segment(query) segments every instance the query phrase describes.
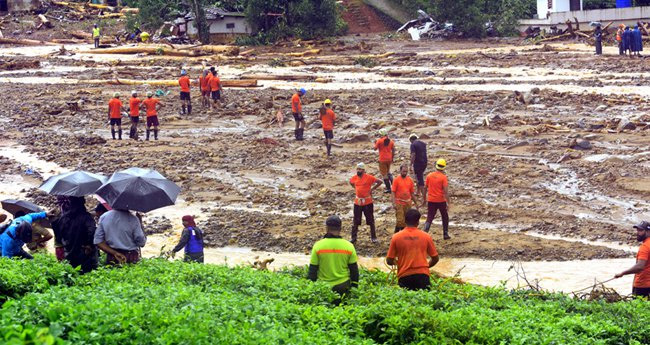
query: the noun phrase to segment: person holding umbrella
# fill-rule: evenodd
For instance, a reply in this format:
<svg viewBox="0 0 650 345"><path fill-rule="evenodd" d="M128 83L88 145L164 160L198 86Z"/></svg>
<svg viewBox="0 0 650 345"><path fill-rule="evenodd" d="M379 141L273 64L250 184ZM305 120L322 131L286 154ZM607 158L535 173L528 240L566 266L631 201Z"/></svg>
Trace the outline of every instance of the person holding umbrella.
<svg viewBox="0 0 650 345"><path fill-rule="evenodd" d="M98 248L107 253L106 264L112 264L137 263L141 257L140 250L146 243L146 237L141 225L141 216L134 215L128 210L120 210L114 209L105 213L99 218L99 222L94 237L94 243Z"/></svg>
<svg viewBox="0 0 650 345"><path fill-rule="evenodd" d="M184 227L179 243L173 248L170 254L173 258L177 252L184 248L185 248L185 252L184 261L189 262L193 262L204 263L204 254L203 247L204 249L203 232L196 226L193 216L187 215L182 217L182 223Z"/></svg>
<svg viewBox="0 0 650 345"><path fill-rule="evenodd" d="M68 207L59 218L54 221L52 225L56 236L60 241L63 246L66 260L74 267L80 267L82 274L90 272L98 267L98 251L93 242L96 226L94 219L86 209L84 197L70 197Z"/></svg>

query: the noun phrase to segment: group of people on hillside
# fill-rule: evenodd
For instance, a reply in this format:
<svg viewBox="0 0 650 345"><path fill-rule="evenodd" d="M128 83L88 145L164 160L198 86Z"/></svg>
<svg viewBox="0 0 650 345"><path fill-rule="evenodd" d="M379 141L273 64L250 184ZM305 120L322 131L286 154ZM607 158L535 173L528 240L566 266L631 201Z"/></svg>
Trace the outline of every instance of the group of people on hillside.
<svg viewBox="0 0 650 345"><path fill-rule="evenodd" d="M122 140L122 114L127 112L131 121L131 125L129 134L129 138L139 141L139 134L138 125L140 121L140 114L144 109L146 116L146 135L145 140L149 141L151 132L153 134L154 140L158 140L160 123L158 113L163 104L159 98L155 97L152 91L146 92L146 98L142 100L138 96L138 91L133 90L127 107L121 100L121 93L115 92L108 103L108 117L111 130L112 140ZM222 84L215 67L205 70L198 80L201 91L202 104L204 108L209 108L216 109L222 97ZM179 113L183 115L192 113L191 94L191 80L186 70L182 68L178 84L180 88L180 99L181 107Z"/></svg>
<svg viewBox="0 0 650 345"><path fill-rule="evenodd" d="M643 39L641 27L642 23L637 23L633 29L631 27L624 24L620 24L616 33L616 38L619 48L619 55L640 56L640 52L643 51ZM599 53L598 44L599 39L598 32L602 37L602 33L599 25L596 29L597 50L596 54L602 54L602 47Z"/></svg>
<svg viewBox="0 0 650 345"><path fill-rule="evenodd" d="M58 211L29 213L18 211L12 220L0 227L0 251L2 257L32 259L32 253L44 250L46 242L54 238L55 255L59 261L66 260L72 267L80 267L80 273L86 273L98 268L100 250L106 253L106 264L113 265L128 263L137 263L141 257L141 249L146 243L146 236L143 230L142 216L138 213L134 214L127 210L108 210L102 203L98 203L94 210L94 216L87 211L84 197L62 197L57 197ZM179 244L169 253L173 256L177 252L185 248L185 261L203 262L203 233L196 225L192 216L183 216L182 221L184 228ZM45 228L44 221L50 222L54 237ZM4 223L7 218L6 214L0 214L0 223ZM22 249L26 243L31 253Z"/></svg>

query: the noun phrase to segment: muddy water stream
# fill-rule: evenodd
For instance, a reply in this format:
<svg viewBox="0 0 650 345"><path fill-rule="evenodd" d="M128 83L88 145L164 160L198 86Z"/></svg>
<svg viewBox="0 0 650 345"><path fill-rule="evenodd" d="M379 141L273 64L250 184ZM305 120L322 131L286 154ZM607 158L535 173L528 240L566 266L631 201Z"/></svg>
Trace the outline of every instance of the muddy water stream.
<svg viewBox="0 0 650 345"><path fill-rule="evenodd" d="M620 270L633 264L634 259L609 259L605 260L585 260L558 262L522 262L521 267L529 280L538 279L542 287L549 290L570 292L593 284L594 279L604 281ZM468 282L492 286L504 283L508 287L513 288L524 284L511 267L513 263L505 261L489 261L473 258L443 258L433 270L448 277L456 275ZM176 221L186 214L201 214L205 208L218 208L239 210L249 212L269 212L269 209L258 209L246 204L240 205L220 205L216 203L188 203L183 200L178 200L177 205L149 212L146 217L160 217L164 216L172 221L172 234L158 234L149 236L147 244L142 250L145 257L155 257L160 255L161 251L171 249L178 241L182 226ZM206 249L206 259L208 263L235 265L247 265L259 259L274 258L274 262L270 265L271 269L294 265L306 265L310 257L304 253L279 253L256 251L247 248L225 247ZM53 163L44 161L33 155L25 152L23 147L5 143L0 148L0 155L27 165L36 172L45 177L67 170ZM0 198L24 198L24 190L37 186L39 181L29 176L11 175L2 175L0 179L1 185ZM362 257L359 261L363 267L389 270L381 258ZM622 293L629 293L632 278L629 276L606 284ZM282 214L287 216L304 217L309 215L300 211L295 214ZM271 183L267 180L252 178L257 183Z"/></svg>

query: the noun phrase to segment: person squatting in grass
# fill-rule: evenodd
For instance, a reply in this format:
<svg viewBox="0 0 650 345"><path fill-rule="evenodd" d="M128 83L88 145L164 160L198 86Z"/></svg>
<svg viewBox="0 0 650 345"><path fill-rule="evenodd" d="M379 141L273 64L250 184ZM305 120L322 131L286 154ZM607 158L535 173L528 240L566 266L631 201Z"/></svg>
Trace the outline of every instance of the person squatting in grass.
<svg viewBox="0 0 650 345"><path fill-rule="evenodd" d="M438 253L430 235L418 229L419 222L421 215L419 211L415 209L409 209L406 213L405 217L406 227L392 236L386 259L386 263L391 266L397 264L397 273L399 286L406 289L413 290L428 289L430 286L430 273L429 269L437 264L439 260ZM431 258L427 261L427 256Z"/></svg>
<svg viewBox="0 0 650 345"><path fill-rule="evenodd" d="M356 251L352 243L342 238L340 233L342 225L341 220L338 216L333 215L327 218L325 223L327 231L323 239L316 242L312 249L308 275L308 279L315 281L319 280L323 281L332 287L332 290L342 295L348 293L352 287L357 287L359 279L359 271L357 263L357 256Z"/></svg>

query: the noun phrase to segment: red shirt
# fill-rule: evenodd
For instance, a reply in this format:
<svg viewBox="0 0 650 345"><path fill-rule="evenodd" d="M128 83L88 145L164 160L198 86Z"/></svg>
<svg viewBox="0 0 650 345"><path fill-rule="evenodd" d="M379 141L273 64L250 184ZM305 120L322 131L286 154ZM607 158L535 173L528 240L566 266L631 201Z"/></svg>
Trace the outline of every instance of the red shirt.
<svg viewBox="0 0 650 345"><path fill-rule="evenodd" d="M209 83L211 91L219 91L221 87L221 85L219 77L215 75L211 75L213 76L209 78Z"/></svg>
<svg viewBox="0 0 650 345"><path fill-rule="evenodd" d="M323 130L328 131L334 130L333 129L336 116L332 109L326 109L326 114L322 116L321 117L322 124Z"/></svg>
<svg viewBox="0 0 650 345"><path fill-rule="evenodd" d="M412 195L415 190L414 181L407 175L404 179L400 174L394 180L392 186L392 190L395 194L395 202L398 204L405 205L412 201Z"/></svg>
<svg viewBox="0 0 650 345"><path fill-rule="evenodd" d="M142 101L139 98L135 97L131 97L129 101L130 112L130 116L134 117L138 117L139 115L140 110L139 108Z"/></svg>
<svg viewBox="0 0 650 345"><path fill-rule="evenodd" d="M301 113L302 109L300 95L297 93L293 95L291 100L292 112L295 113Z"/></svg>
<svg viewBox="0 0 650 345"><path fill-rule="evenodd" d="M144 105L146 109L146 113L147 117L157 116L157 114L156 105L160 103L159 99L151 97L146 99L142 102Z"/></svg>
<svg viewBox="0 0 650 345"><path fill-rule="evenodd" d="M443 173L439 171L435 171L427 175L425 182L425 185L427 189L427 202L446 202L445 196L443 188L448 186L448 181L447 176Z"/></svg>
<svg viewBox="0 0 650 345"><path fill-rule="evenodd" d="M113 98L108 102L109 108L110 118L113 119L120 119L121 117L121 109L123 105L121 101L117 98Z"/></svg>
<svg viewBox="0 0 650 345"><path fill-rule="evenodd" d="M646 239L642 244L639 249L636 259L639 260L645 260L647 261L643 271L635 275L633 287L640 288L650 288L650 239Z"/></svg>
<svg viewBox="0 0 650 345"><path fill-rule="evenodd" d="M397 262L398 270L397 274L399 278L416 274L423 274L430 275L427 256L434 257L439 255L430 235L416 228L407 227L393 236L390 243L387 258L393 259L397 258Z"/></svg>
<svg viewBox="0 0 650 345"><path fill-rule="evenodd" d="M181 88L181 92L190 92L190 78L186 75L179 78L178 82Z"/></svg>
<svg viewBox="0 0 650 345"><path fill-rule="evenodd" d="M371 194L371 190L372 186L375 182L380 180L369 174L365 173L360 177L356 175L351 178L350 181L355 187L356 197L354 202L356 205L363 206L373 203Z"/></svg>
<svg viewBox="0 0 650 345"><path fill-rule="evenodd" d="M206 75L208 76L200 76L199 79L199 84L201 88L202 91L210 91L210 86L209 82L210 78L210 74Z"/></svg>
<svg viewBox="0 0 650 345"><path fill-rule="evenodd" d="M379 162L392 162L393 158L393 155L394 141L392 140L391 139L388 145L384 145L384 142L387 137L382 137L377 140L374 147L379 150Z"/></svg>

